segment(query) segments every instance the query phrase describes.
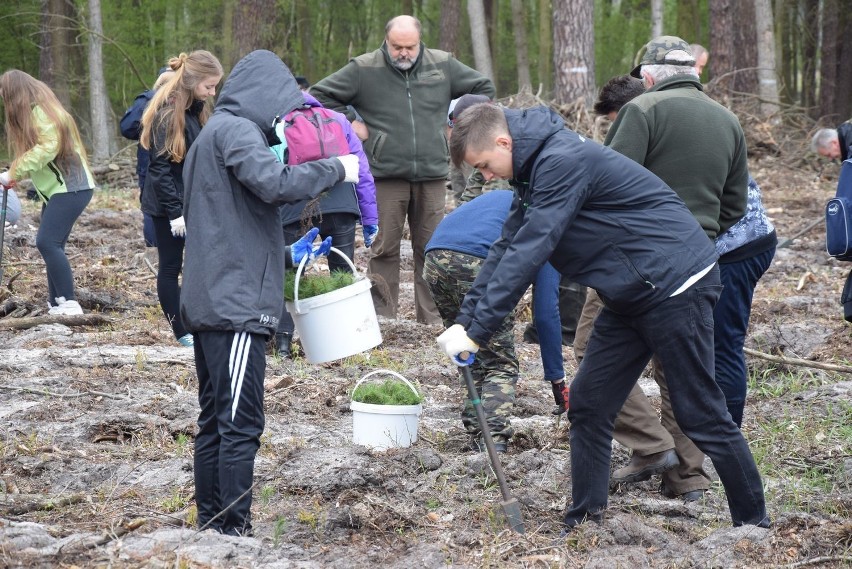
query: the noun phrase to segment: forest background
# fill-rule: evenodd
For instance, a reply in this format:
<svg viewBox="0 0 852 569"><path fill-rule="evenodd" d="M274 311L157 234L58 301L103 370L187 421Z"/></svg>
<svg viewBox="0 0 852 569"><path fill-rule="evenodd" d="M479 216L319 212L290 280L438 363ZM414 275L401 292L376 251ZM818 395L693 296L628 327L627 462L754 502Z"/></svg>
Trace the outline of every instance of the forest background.
<svg viewBox="0 0 852 569"><path fill-rule="evenodd" d="M629 71L647 39L660 34L676 35L709 48L712 57L701 78L726 97L749 97L758 102L765 119L778 123L792 107L799 122L804 113L816 125L834 126L852 115L852 64L852 43L842 41L842 31L852 28L847 0L230 0L23 0L0 3L0 21L7 41L0 42L0 69L22 69L48 83L76 117L95 161L101 163L129 145L118 136L117 121L139 92L149 88L169 56L204 48L219 56L227 72L241 56L258 47L276 52L294 72L314 82L343 66L350 58L377 48L383 40L385 22L395 15L409 13L421 19L425 45L453 52L459 59L494 78L500 98L528 88L543 100L565 105L581 99L589 107L599 87L611 77ZM8 161L6 150L0 150L0 161Z"/></svg>

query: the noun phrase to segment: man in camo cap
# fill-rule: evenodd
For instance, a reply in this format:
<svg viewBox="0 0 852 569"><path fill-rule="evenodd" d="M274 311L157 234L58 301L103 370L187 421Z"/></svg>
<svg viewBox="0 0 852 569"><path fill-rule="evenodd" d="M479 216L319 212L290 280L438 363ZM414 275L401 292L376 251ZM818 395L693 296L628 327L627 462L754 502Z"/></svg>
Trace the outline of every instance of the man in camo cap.
<svg viewBox="0 0 852 569"><path fill-rule="evenodd" d="M642 165L666 182L686 204L711 240L725 232L745 215L749 177L744 134L736 116L704 94L695 66L695 60L688 42L673 36L660 36L647 43L645 53L630 75L643 80L647 91L624 105L608 133L605 144ZM630 463L612 473L612 483L635 483L662 473L662 495L690 501L699 500L710 486L710 478L703 468L704 455L680 429L675 421L664 371L654 360L654 377L661 389L662 424L638 384L632 391L615 422L614 438L633 451ZM751 306L751 296L745 288L730 280L731 265L720 265L721 280L725 287L714 310L714 316L725 306ZM715 324L717 342L715 379L718 383L728 354L720 354L718 338L720 333L732 338L742 322L728 322L717 316ZM748 310L743 310L746 326Z"/></svg>

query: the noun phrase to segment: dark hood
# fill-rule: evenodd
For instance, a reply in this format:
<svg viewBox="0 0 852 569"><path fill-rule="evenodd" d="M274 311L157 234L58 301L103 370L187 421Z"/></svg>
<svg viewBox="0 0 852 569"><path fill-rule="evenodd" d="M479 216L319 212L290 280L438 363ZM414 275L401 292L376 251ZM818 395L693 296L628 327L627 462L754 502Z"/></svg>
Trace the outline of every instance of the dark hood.
<svg viewBox="0 0 852 569"><path fill-rule="evenodd" d="M519 181L528 182L535 159L545 142L555 133L565 129L565 123L562 117L557 113L544 106L521 110L511 109L504 110L512 140L513 168L514 179Z"/></svg>
<svg viewBox="0 0 852 569"><path fill-rule="evenodd" d="M276 116L281 116L304 104L303 95L291 71L276 54L265 50L256 50L243 57L234 67L223 86L215 107L215 113L228 113L252 121L261 128L270 144L279 144L272 125Z"/></svg>

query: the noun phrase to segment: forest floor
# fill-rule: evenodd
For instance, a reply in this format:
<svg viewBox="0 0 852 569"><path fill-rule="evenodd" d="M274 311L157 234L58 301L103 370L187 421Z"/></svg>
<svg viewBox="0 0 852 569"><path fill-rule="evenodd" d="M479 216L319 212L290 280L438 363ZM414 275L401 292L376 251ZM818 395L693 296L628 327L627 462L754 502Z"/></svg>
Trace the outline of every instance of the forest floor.
<svg viewBox="0 0 852 569"><path fill-rule="evenodd" d="M838 301L848 266L825 255L822 225L818 223L779 251L757 288L747 346L762 353L805 361L776 362L759 355L749 355L750 387L743 429L762 473L772 528L731 527L724 491L717 481L704 500L688 504L661 496L657 479L612 491L605 521L585 524L562 540L559 523L571 486L567 420L551 416L552 396L543 378L537 345L522 342L527 311L520 311L516 331L521 373L513 419L516 435L502 461L510 489L520 502L527 533L518 535L508 530L502 517L500 492L486 455L471 453L458 416L462 396L457 373L434 342L441 328L418 324L413 317L411 248L405 252L401 315L381 322L383 344L366 354L319 366L269 355L266 384L266 426L255 469L254 538L233 538L195 529L192 466L197 386L192 351L177 345L158 307L153 274L142 255L141 216L129 171L97 193L73 232L67 247L84 309L108 317L108 322L68 327L53 319L32 328L12 330L15 321L47 314L44 265L35 247L38 205L27 201L23 221L5 233L0 329L0 566L8 567L444 567L826 567L852 564L852 383L849 350L851 332ZM377 452L353 445L349 394L358 378L375 369L391 369L417 383L425 397L417 442L409 448ZM795 155L756 151L749 162L781 241L819 220L836 184L838 166ZM613 443L613 469L626 464L629 452ZM565 348L566 372L570 378L577 367L570 347ZM363 271L368 252L359 246L355 262Z"/></svg>

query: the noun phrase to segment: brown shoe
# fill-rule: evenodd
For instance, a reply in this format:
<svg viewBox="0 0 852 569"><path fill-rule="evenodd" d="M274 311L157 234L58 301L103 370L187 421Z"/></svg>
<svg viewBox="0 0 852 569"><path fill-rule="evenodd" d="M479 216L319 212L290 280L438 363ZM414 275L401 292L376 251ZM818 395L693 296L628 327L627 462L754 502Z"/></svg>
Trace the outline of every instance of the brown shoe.
<svg viewBox="0 0 852 569"><path fill-rule="evenodd" d="M611 482L615 484L632 483L648 480L654 475L662 473L677 467L679 463L676 453L673 448L665 451L644 456L639 455L634 452L628 465L614 471L611 477Z"/></svg>

